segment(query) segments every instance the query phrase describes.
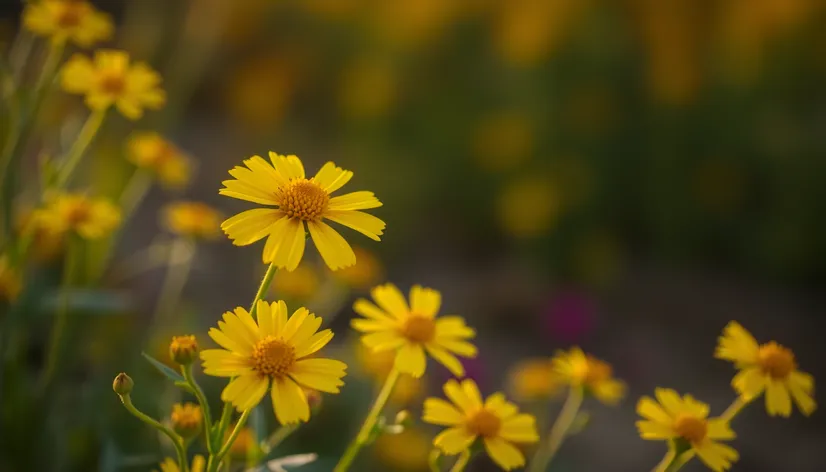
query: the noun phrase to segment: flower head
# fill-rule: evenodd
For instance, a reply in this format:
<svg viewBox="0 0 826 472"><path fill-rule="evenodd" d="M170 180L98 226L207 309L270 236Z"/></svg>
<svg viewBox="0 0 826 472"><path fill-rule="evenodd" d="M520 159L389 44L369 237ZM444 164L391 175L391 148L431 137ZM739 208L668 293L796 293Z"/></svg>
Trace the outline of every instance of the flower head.
<svg viewBox="0 0 826 472"><path fill-rule="evenodd" d="M128 160L138 167L150 171L159 181L164 186L170 188L182 188L188 184L192 171L189 157L179 148L155 132L140 132L133 134L128 143L127 156Z"/></svg>
<svg viewBox="0 0 826 472"><path fill-rule="evenodd" d="M19 273L12 267L8 258L6 255L0 255L0 302L14 302L22 289L22 282Z"/></svg>
<svg viewBox="0 0 826 472"><path fill-rule="evenodd" d="M44 0L37 2L28 2L23 14L23 23L28 30L38 35L49 37L54 44L61 44L70 41L81 47L89 47L98 42L109 39L113 32L113 24L109 15L95 9L89 2L77 0Z"/></svg>
<svg viewBox="0 0 826 472"><path fill-rule="evenodd" d="M200 202L188 201L177 201L166 205L162 213L162 218L164 226L179 236L203 240L216 239L220 233L219 229L222 216L219 212L210 206Z"/></svg>
<svg viewBox="0 0 826 472"><path fill-rule="evenodd" d="M171 420L174 431L185 438L192 438L198 435L202 429L203 414L200 406L192 403L185 403L183 404L177 403L172 406Z"/></svg>
<svg viewBox="0 0 826 472"><path fill-rule="evenodd" d="M590 355L586 355L580 348L574 347L568 352L558 352L552 360L554 371L562 381L573 387L583 387L603 403L612 404L619 402L624 395L626 387L623 382L614 378L612 368L609 364Z"/></svg>
<svg viewBox="0 0 826 472"><path fill-rule="evenodd" d="M189 468L190 472L202 472L205 470L206 462L205 458L201 455L197 455L193 458L190 469ZM177 463L174 459L167 457L160 465L161 472L180 472L180 468L179 468Z"/></svg>
<svg viewBox="0 0 826 472"><path fill-rule="evenodd" d="M420 378L424 373L426 365L425 351L457 376L464 376L465 369L454 353L464 357L475 357L477 353L476 347L465 340L475 337L475 331L467 326L462 318L456 315L437 317L441 302L441 295L438 291L416 285L411 288L409 306L400 290L394 285L389 283L374 288L371 293L378 306L364 299L358 299L353 306L355 311L365 317L352 320L350 325L358 331L365 333L361 338L363 343L375 352L395 350L395 367L401 372Z"/></svg>
<svg viewBox="0 0 826 472"><path fill-rule="evenodd" d="M456 455L469 448L477 438L481 437L488 455L503 469L508 470L524 465L525 459L523 453L512 443L534 443L539 440L534 417L528 414L519 414L517 406L507 401L502 393L493 393L483 402L477 386L471 379L460 382L450 379L444 386L444 391L450 402L437 398L425 399L423 419L426 422L450 427L434 438L434 445L447 455Z"/></svg>
<svg viewBox="0 0 826 472"><path fill-rule="evenodd" d="M182 365L189 365L196 359L199 349L199 348L195 335L185 335L183 336L173 336L169 348L170 358L175 362Z"/></svg>
<svg viewBox="0 0 826 472"><path fill-rule="evenodd" d="M50 231L58 233L72 232L86 239L99 239L105 237L120 224L121 219L120 210L106 199L100 198L93 198L83 194L64 193L53 196L47 203L46 207L40 210L37 216L42 224L47 225Z"/></svg>
<svg viewBox="0 0 826 472"><path fill-rule="evenodd" d="M229 172L235 179L224 181L220 193L234 198L276 207L247 210L224 221L222 228L236 246L248 245L267 237L263 252L263 261L291 271L297 267L303 256L307 229L326 264L333 270L356 264L356 257L348 242L334 229L322 220L327 219L351 228L377 241L384 232L385 222L360 210L376 208L382 205L372 192L362 191L331 197L331 194L347 183L354 174L337 167L331 162L326 163L313 178L306 179L302 162L295 156L283 156L270 152L270 164L258 155L244 161L245 167L237 166Z"/></svg>
<svg viewBox="0 0 826 472"><path fill-rule="evenodd" d="M646 419L635 423L643 440L678 440L695 452L708 467L717 472L728 469L733 461L738 459L738 453L730 447L716 441L735 439L735 434L730 428L727 421L721 418L707 418L709 411L708 405L698 401L689 395L681 397L674 390L658 388L655 392L656 400L646 396L642 397L637 405L637 413Z"/></svg>
<svg viewBox="0 0 826 472"><path fill-rule="evenodd" d="M142 61L130 65L129 53L115 50L99 50L95 52L94 61L85 55L75 54L63 67L61 78L62 88L69 93L85 95L85 101L90 110L103 111L114 105L127 119L136 120L142 117L144 108L158 110L165 104L166 99L164 91L159 87L161 76Z"/></svg>
<svg viewBox="0 0 826 472"><path fill-rule="evenodd" d="M766 391L765 403L767 412L772 416L778 415L786 417L790 416L792 399L802 414L808 416L817 408L813 398L814 388L814 379L810 374L799 371L793 351L773 341L759 345L753 336L738 323L732 321L725 328L717 346L715 357L733 362L740 372L732 379L732 386L745 400L751 400Z"/></svg>
<svg viewBox="0 0 826 472"><path fill-rule="evenodd" d="M282 301L270 304L260 300L257 305L257 322L245 309L238 307L234 313L227 312L218 324L218 329L212 328L209 332L210 337L224 349L202 350L201 355L205 374L222 377L234 377L222 392L222 399L233 404L241 412L257 405L270 387L274 411L281 425L309 421L310 409L304 387L328 393L338 393L347 366L343 362L312 356L332 339L333 333L328 329L317 332L322 320L301 307L288 317L286 304Z"/></svg>
<svg viewBox="0 0 826 472"><path fill-rule="evenodd" d="M560 380L554 371L551 360L547 358L538 358L536 359L527 359L520 362L512 368L509 374L509 383L513 393L517 398L525 400L546 400L556 394L559 390L561 386Z"/></svg>

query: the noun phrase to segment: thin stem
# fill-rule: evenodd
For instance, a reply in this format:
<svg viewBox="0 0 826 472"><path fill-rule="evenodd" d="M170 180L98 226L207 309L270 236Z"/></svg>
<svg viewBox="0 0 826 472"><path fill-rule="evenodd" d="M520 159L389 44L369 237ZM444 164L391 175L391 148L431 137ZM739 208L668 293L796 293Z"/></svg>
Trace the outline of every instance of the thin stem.
<svg viewBox="0 0 826 472"><path fill-rule="evenodd" d="M665 472L669 466L673 462L677 455L675 449L671 446L669 446L669 450L663 458L651 472Z"/></svg>
<svg viewBox="0 0 826 472"><path fill-rule="evenodd" d="M120 395L120 398L125 408L134 416L143 422L163 433L172 441L177 453L178 459L179 467L182 472L188 472L189 468L183 439L176 433L156 420L145 414L136 408L132 403L130 395Z"/></svg>
<svg viewBox="0 0 826 472"><path fill-rule="evenodd" d="M441 470L440 466L441 456L441 451L437 448L433 448L429 454L428 459L428 463L430 472L440 472Z"/></svg>
<svg viewBox="0 0 826 472"><path fill-rule="evenodd" d="M454 464L450 470L450 472L463 472L469 463L473 455L471 454L470 450L464 450L460 455L458 459Z"/></svg>
<svg viewBox="0 0 826 472"><path fill-rule="evenodd" d="M182 292L190 273L195 250L195 246L189 240L182 238L177 238L171 243L168 255L168 268L155 311L153 315L153 321L152 325L160 327L162 318L166 316L174 309L180 298Z"/></svg>
<svg viewBox="0 0 826 472"><path fill-rule="evenodd" d="M186 381L192 389L201 407L204 421L204 429L207 433L206 435L207 448L210 454L214 453L214 445L210 433L212 426L212 422L210 408L206 397L200 386L196 381L193 375L192 368L192 364L190 364L182 367L182 373Z"/></svg>
<svg viewBox="0 0 826 472"><path fill-rule="evenodd" d="M347 471L355 459L359 451L366 443L369 439L377 420L388 400L399 377L399 371L394 367L390 372L387 377L384 384L355 439L351 442L332 472L342 472Z"/></svg>
<svg viewBox="0 0 826 472"><path fill-rule="evenodd" d="M151 174L142 169L138 168L134 172L125 186L119 200L123 220L128 220L131 215L137 208L143 200L151 187L153 181Z"/></svg>
<svg viewBox="0 0 826 472"><path fill-rule="evenodd" d="M244 411L237 422L229 437L217 454L216 453L214 463L219 463L226 455L242 430L253 408L251 408ZM215 472L210 470L209 470L206 472Z"/></svg>
<svg viewBox="0 0 826 472"><path fill-rule="evenodd" d="M265 443L265 452L268 453L279 446L280 444L300 427L300 423L298 424L283 425L269 436Z"/></svg>
<svg viewBox="0 0 826 472"><path fill-rule="evenodd" d="M103 123L106 116L107 109L93 111L87 119L80 131L78 137L70 148L56 178L55 184L57 188L61 189L65 187L81 160L85 152Z"/></svg>
<svg viewBox="0 0 826 472"><path fill-rule="evenodd" d="M576 417L583 400L583 392L582 387L571 387L567 398L556 420L551 429L546 442L539 447L532 460L529 468L530 472L544 472L559 449Z"/></svg>
<svg viewBox="0 0 826 472"><path fill-rule="evenodd" d="M724 412L720 417L729 423L744 407L750 403L750 400L744 400L742 396L738 396L738 397Z"/></svg>
<svg viewBox="0 0 826 472"><path fill-rule="evenodd" d="M64 263L61 287L61 294L55 317L55 322L51 332L50 339L47 349L47 362L43 375L41 384L45 391L51 383L57 370L62 351L63 340L68 324L70 297L71 288L78 263L79 255L79 246L80 241L72 237L68 246Z"/></svg>
<svg viewBox="0 0 826 472"><path fill-rule="evenodd" d="M677 472L687 463L695 456L694 451L689 450L675 456L671 462L662 472Z"/></svg>

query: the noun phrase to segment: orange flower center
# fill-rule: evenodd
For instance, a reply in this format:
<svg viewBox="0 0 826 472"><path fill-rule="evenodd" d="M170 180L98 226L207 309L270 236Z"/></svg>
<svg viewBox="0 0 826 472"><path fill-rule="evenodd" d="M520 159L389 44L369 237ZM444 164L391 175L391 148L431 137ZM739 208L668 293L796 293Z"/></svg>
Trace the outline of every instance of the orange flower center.
<svg viewBox="0 0 826 472"><path fill-rule="evenodd" d="M474 434L484 437L489 438L497 436L501 427L501 421L498 416L483 408L473 415L468 422L467 425L468 430Z"/></svg>
<svg viewBox="0 0 826 472"><path fill-rule="evenodd" d="M588 356L587 361L587 366L584 378L584 383L592 385L600 383L610 379L612 375L612 367L607 363L598 359Z"/></svg>
<svg viewBox="0 0 826 472"><path fill-rule="evenodd" d="M69 208L66 214L66 222L70 227L74 227L84 223L90 219L91 215L91 210L87 204L80 202Z"/></svg>
<svg viewBox="0 0 826 472"><path fill-rule="evenodd" d="M63 5L63 9L57 14L56 22L59 27L65 29L70 29L80 25L83 14L83 8L85 5L81 3L68 2Z"/></svg>
<svg viewBox="0 0 826 472"><path fill-rule="evenodd" d="M408 340L418 343L425 343L429 342L434 338L436 329L434 319L417 314L413 314L408 317L403 326L402 333Z"/></svg>
<svg viewBox="0 0 826 472"><path fill-rule="evenodd" d="M765 373L776 379L786 378L796 367L794 355L792 351L772 341L759 347L758 354L758 362L764 373Z"/></svg>
<svg viewBox="0 0 826 472"><path fill-rule="evenodd" d="M681 437L693 444L699 443L706 437L707 431L707 422L703 419L702 419L689 415L682 414L677 417L674 426L674 431Z"/></svg>
<svg viewBox="0 0 826 472"><path fill-rule="evenodd" d="M306 179L294 179L285 186L278 189L276 197L278 201L279 208L291 218L298 218L304 221L318 221L327 208L330 198L328 193L313 181Z"/></svg>
<svg viewBox="0 0 826 472"><path fill-rule="evenodd" d="M105 93L114 96L119 96L125 91L126 85L126 81L122 74L109 72L103 75L99 80L99 88Z"/></svg>
<svg viewBox="0 0 826 472"><path fill-rule="evenodd" d="M274 377L281 377L287 374L295 363L296 359L295 351L294 347L284 342L282 339L271 336L267 336L256 344L253 350L252 357L252 366L254 370L263 375Z"/></svg>

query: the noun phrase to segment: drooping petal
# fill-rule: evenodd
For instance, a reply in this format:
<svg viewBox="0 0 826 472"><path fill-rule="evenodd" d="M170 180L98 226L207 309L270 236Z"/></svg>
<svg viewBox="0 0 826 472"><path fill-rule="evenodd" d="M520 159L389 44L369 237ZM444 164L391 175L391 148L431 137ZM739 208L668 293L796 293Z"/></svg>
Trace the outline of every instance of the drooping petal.
<svg viewBox="0 0 826 472"><path fill-rule="evenodd" d="M436 336L440 338L444 337L453 338L470 338L475 336L475 330L467 326L463 318L459 316L452 315L450 316L443 316L436 318Z"/></svg>
<svg viewBox="0 0 826 472"><path fill-rule="evenodd" d="M381 207L382 203L376 198L373 192L367 191L358 191L331 198L328 205L328 210L332 211L343 210L361 210Z"/></svg>
<svg viewBox="0 0 826 472"><path fill-rule="evenodd" d="M445 350L432 343L428 343L425 347L429 355L443 365L455 376L460 378L465 376L465 369L461 362L454 356Z"/></svg>
<svg viewBox="0 0 826 472"><path fill-rule="evenodd" d="M284 215L273 224L270 228L270 234L265 244L262 254L262 259L265 264L273 263L280 246L285 243L289 236L289 230L291 223L291 219L285 215ZM275 264L280 268L284 268L284 265Z"/></svg>
<svg viewBox="0 0 826 472"><path fill-rule="evenodd" d="M285 216L279 210L263 208L258 208L242 212L228 219L221 224L221 228L233 242L237 246L243 246L251 244L260 240L272 232L272 229L276 222Z"/></svg>
<svg viewBox="0 0 826 472"><path fill-rule="evenodd" d="M253 407L258 404L266 392L269 382L268 378L253 373L238 377L232 380L223 391L221 397L223 401L231 403L235 406L238 411L243 411Z"/></svg>
<svg viewBox="0 0 826 472"><path fill-rule="evenodd" d="M735 390L746 400L750 400L758 396L765 390L768 378L762 371L760 367L756 366L753 366L744 368L734 376L731 383Z"/></svg>
<svg viewBox="0 0 826 472"><path fill-rule="evenodd" d="M782 381L772 379L767 383L766 396L766 408L769 415L774 416L779 415L785 417L789 417L791 413L791 398L788 390Z"/></svg>
<svg viewBox="0 0 826 472"><path fill-rule="evenodd" d="M726 420L719 418L712 418L707 421L707 437L716 440L729 440L733 439L737 436Z"/></svg>
<svg viewBox="0 0 826 472"><path fill-rule="evenodd" d="M463 426L456 426L443 431L435 437L433 443L437 447L446 455L456 455L469 448L477 436L472 434Z"/></svg>
<svg viewBox="0 0 826 472"><path fill-rule="evenodd" d="M794 371L789 376L786 382L787 387L795 403L803 415L809 416L816 410L817 406L812 396L813 384L813 379L811 375L800 372Z"/></svg>
<svg viewBox="0 0 826 472"><path fill-rule="evenodd" d="M278 378L273 380L272 389L272 396L273 408L278 421L283 425L309 421L310 411L306 395L301 387L288 377Z"/></svg>
<svg viewBox="0 0 826 472"><path fill-rule="evenodd" d="M510 443L498 437L492 438L485 438L484 443L486 451L493 461L506 471L525 465L525 458L521 451Z"/></svg>
<svg viewBox="0 0 826 472"><path fill-rule="evenodd" d="M474 345L464 341L456 341L448 338L448 339L437 337L434 342L436 344L440 347L464 357L471 358L476 357L478 350Z"/></svg>
<svg viewBox="0 0 826 472"><path fill-rule="evenodd" d="M739 457L737 451L726 445L709 440L707 440L699 445L695 445L693 448L700 460L706 464L711 469L716 472L721 472L726 470L731 467L732 462L736 461Z"/></svg>
<svg viewBox="0 0 826 472"><path fill-rule="evenodd" d="M292 271L296 269L300 262L304 253L306 238L304 228L304 223L298 219L288 219L284 226L282 240L275 253L272 261L279 267L283 267L288 271Z"/></svg>
<svg viewBox="0 0 826 472"><path fill-rule="evenodd" d="M310 221L308 224L309 231L315 245L328 267L333 270L336 270L356 264L356 256L349 244L340 234L328 225L320 221Z"/></svg>

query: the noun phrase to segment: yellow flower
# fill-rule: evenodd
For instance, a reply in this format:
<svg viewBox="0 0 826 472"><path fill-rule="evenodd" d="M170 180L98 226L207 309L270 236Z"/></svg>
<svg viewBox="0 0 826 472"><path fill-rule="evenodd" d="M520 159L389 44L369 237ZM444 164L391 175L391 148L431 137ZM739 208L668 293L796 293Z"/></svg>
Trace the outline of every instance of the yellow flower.
<svg viewBox="0 0 826 472"><path fill-rule="evenodd" d="M657 401L647 396L642 397L637 405L637 413L646 419L639 420L636 424L642 439L651 440L677 440L685 442L710 469L719 472L727 469L739 458L738 452L726 445L720 443L715 440L730 440L735 438L735 434L730 428L727 421L721 418L707 418L709 411L708 405L698 401L688 394L681 398L674 390L657 388L655 394Z"/></svg>
<svg viewBox="0 0 826 472"><path fill-rule="evenodd" d="M22 289L22 282L18 273L11 265L7 256L5 255L0 255L0 302L14 302Z"/></svg>
<svg viewBox="0 0 826 472"><path fill-rule="evenodd" d="M193 335L184 335L180 336L173 336L169 346L169 356L175 363L183 365L190 365L195 359L199 350L199 346L196 337Z"/></svg>
<svg viewBox="0 0 826 472"><path fill-rule="evenodd" d="M797 364L793 352L773 341L759 345L752 335L737 322L732 321L726 326L717 346L715 357L733 362L740 371L732 380L732 385L743 398L748 401L766 392L765 404L767 412L772 416L778 415L786 417L790 416L792 408L791 403L792 398L801 412L808 417L817 407L813 398L814 382L812 375L797 370Z"/></svg>
<svg viewBox="0 0 826 472"><path fill-rule="evenodd" d="M202 455L196 455L191 463L190 472L202 472L205 470L206 462ZM180 472L177 462L171 458L166 458L160 465L161 472Z"/></svg>
<svg viewBox="0 0 826 472"><path fill-rule="evenodd" d="M305 244L305 225L326 264L333 270L356 264L356 256L348 243L338 232L322 220L327 219L349 227L379 242L386 223L374 216L357 210L376 208L382 205L372 192L362 191L331 197L330 194L345 185L354 174L337 167L331 162L326 163L313 178L307 179L300 159L295 156L283 156L270 152L271 165L258 155L244 161L245 167L237 166L229 172L235 179L224 181L219 194L278 208L261 208L245 211L225 221L221 226L236 246L249 245L268 236L263 253L263 261L291 271L297 267L303 256Z"/></svg>
<svg viewBox="0 0 826 472"><path fill-rule="evenodd" d="M217 210L201 202L187 201L179 201L168 204L164 209L162 215L164 225L171 231L180 236L201 239L216 239L220 234L220 223L222 216Z"/></svg>
<svg viewBox="0 0 826 472"><path fill-rule="evenodd" d="M542 236L552 227L557 218L559 212L560 202L558 191L548 179L538 176L531 176L511 181L502 190L498 198L496 209L499 221L503 229L508 233L516 237L527 238Z"/></svg>
<svg viewBox="0 0 826 472"><path fill-rule="evenodd" d="M160 75L143 62L137 62L131 65L128 53L115 50L99 50L95 52L94 62L86 56L77 53L64 64L61 76L62 88L69 93L85 95L85 102L91 110L104 111L114 104L126 118L136 120L142 117L144 108L158 110L165 104L165 93L159 86L161 79Z"/></svg>
<svg viewBox="0 0 826 472"><path fill-rule="evenodd" d="M380 260L371 252L358 246L353 246L353 250L356 256L356 264L352 266L341 269L333 273L336 277L354 289L365 289L375 284L380 281L383 275L383 269Z"/></svg>
<svg viewBox="0 0 826 472"><path fill-rule="evenodd" d="M415 472L428 470L428 455L431 449L430 439L421 429L406 428L400 434L382 434L376 439L374 449L377 458L386 466L395 471L408 471Z"/></svg>
<svg viewBox="0 0 826 472"><path fill-rule="evenodd" d="M173 144L154 132L140 132L135 134L129 139L127 156L128 160L138 167L152 172L163 185L169 188L183 188L188 184L191 174L190 158Z"/></svg>
<svg viewBox="0 0 826 472"><path fill-rule="evenodd" d="M70 41L81 47L89 47L98 42L109 39L113 32L113 25L110 16L97 10L89 2L74 0L45 0L38 2L28 2L23 14L23 21L26 28L37 35L50 37L53 43L60 44Z"/></svg>
<svg viewBox="0 0 826 472"><path fill-rule="evenodd" d="M192 403L185 403L183 404L177 403L172 406L171 420L174 431L186 438L191 438L196 436L200 433L202 425L203 417L202 411L200 406Z"/></svg>
<svg viewBox="0 0 826 472"><path fill-rule="evenodd" d="M82 194L63 193L52 197L44 209L40 210L38 218L48 227L50 231L61 233L68 232L73 232L86 239L97 239L105 237L120 224L121 219L120 210L107 200L102 198L92 198Z"/></svg>
<svg viewBox="0 0 826 472"><path fill-rule="evenodd" d="M477 353L476 347L465 340L475 336L475 331L466 325L463 318L454 315L437 318L441 303L441 295L438 291L416 285L410 289L410 307L403 295L395 285L389 283L372 288L371 294L378 306L364 299L358 299L354 305L354 311L366 317L352 320L350 325L358 331L365 333L360 340L375 352L395 350L395 367L401 372L420 378L424 373L426 365L425 351L457 376L464 376L465 369L454 353L464 357L475 357Z"/></svg>
<svg viewBox="0 0 826 472"><path fill-rule="evenodd" d="M272 288L272 292L288 299L297 300L306 300L315 293L320 284L319 276L314 268L307 264L303 264L298 267L292 272L280 271L276 272L273 281Z"/></svg>
<svg viewBox="0 0 826 472"><path fill-rule="evenodd" d="M509 375L509 384L515 396L523 400L542 400L547 399L555 395L560 389L561 383L553 368L551 360L547 358L539 358L535 359L528 359L521 361L512 368Z"/></svg>
<svg viewBox="0 0 826 472"><path fill-rule="evenodd" d="M310 357L326 345L333 337L332 331L328 329L317 332L322 320L309 312L306 308L299 308L288 318L286 304L282 301L271 303L259 301L257 307L257 323L245 309L238 307L234 313L227 312L218 324L219 329L212 328L209 332L210 337L223 348L201 351L205 374L222 377L234 377L222 392L222 399L233 404L241 412L257 405L272 384L271 396L275 413L281 425L308 421L310 414L308 400L302 387L338 394L347 365L337 360Z"/></svg>
<svg viewBox="0 0 826 472"><path fill-rule="evenodd" d="M568 352L558 352L552 360L554 372L559 376L562 381L573 387L583 387L600 401L607 404L617 404L624 395L626 387L622 381L613 378L610 364L586 354L579 347L574 347Z"/></svg>
<svg viewBox="0 0 826 472"><path fill-rule="evenodd" d="M483 401L477 386L472 380L466 379L460 383L453 379L444 384L444 391L450 402L437 398L425 399L423 419L426 422L450 427L434 438L434 445L447 455L456 455L469 448L478 437L482 438L486 451L496 464L505 470L509 470L525 465L525 457L513 443L534 443L539 440L534 417L528 414L519 414L517 406L507 401L503 393L495 393L489 396Z"/></svg>
<svg viewBox="0 0 826 472"><path fill-rule="evenodd" d="M39 261L48 261L53 259L64 250L64 235L62 231L56 231L54 227L43 220L42 211L29 209L20 212L17 223L18 233L23 237L31 238L34 258Z"/></svg>
<svg viewBox="0 0 826 472"><path fill-rule="evenodd" d="M373 352L363 344L359 343L357 347L356 356L364 370L370 375L379 386L383 385L394 365L395 357L395 352L391 351ZM427 382L426 377L420 378L415 378L409 375L403 374L399 376L390 397L391 402L398 405L406 405L421 395Z"/></svg>

